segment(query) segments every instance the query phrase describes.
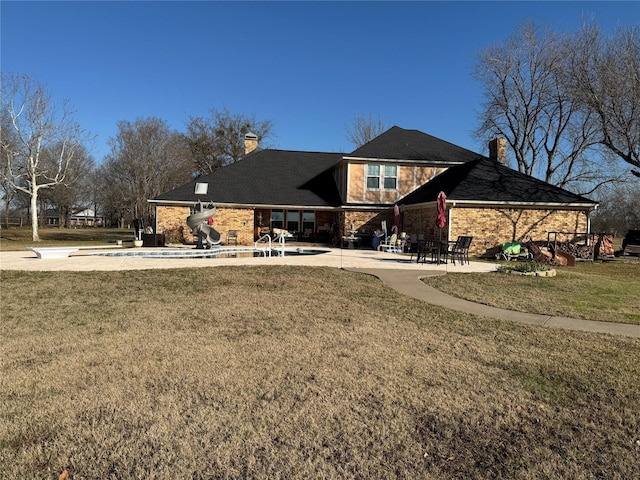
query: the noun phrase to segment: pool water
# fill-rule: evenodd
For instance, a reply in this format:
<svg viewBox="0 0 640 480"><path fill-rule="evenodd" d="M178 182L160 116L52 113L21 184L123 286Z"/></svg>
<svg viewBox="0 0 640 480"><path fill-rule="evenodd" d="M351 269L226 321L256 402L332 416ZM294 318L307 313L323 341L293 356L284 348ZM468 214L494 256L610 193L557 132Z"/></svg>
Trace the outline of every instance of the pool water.
<svg viewBox="0 0 640 480"><path fill-rule="evenodd" d="M102 252L94 253L93 255L101 256L130 257L151 258L156 259L160 258L177 259L204 258L238 258L269 257L269 250L259 249L247 249L214 248L209 250L198 249L186 250L182 249L178 250L146 250L142 251L136 250L131 250ZM272 249L271 254L272 257L287 256L316 255L329 252L326 250L297 248L295 249L285 249L284 252L279 249Z"/></svg>

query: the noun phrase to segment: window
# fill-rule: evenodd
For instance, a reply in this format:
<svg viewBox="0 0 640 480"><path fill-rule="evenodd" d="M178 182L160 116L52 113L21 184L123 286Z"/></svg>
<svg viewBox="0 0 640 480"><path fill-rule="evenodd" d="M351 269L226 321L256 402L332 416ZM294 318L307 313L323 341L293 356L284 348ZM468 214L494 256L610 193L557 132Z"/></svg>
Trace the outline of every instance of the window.
<svg viewBox="0 0 640 480"><path fill-rule="evenodd" d="M282 210L275 210L275 209L271 211L271 228L278 228L282 229L283 228L284 218L284 211Z"/></svg>
<svg viewBox="0 0 640 480"><path fill-rule="evenodd" d="M397 165L384 165L384 176L383 181L384 189L397 189Z"/></svg>
<svg viewBox="0 0 640 480"><path fill-rule="evenodd" d="M286 229L290 232L295 232L299 231L300 219L300 212L297 210L288 210L286 215L287 219L287 225Z"/></svg>
<svg viewBox="0 0 640 480"><path fill-rule="evenodd" d="M382 165L382 169L380 164L367 164L367 170L366 185L367 189L379 189L381 184L383 189L389 190L393 190L397 189L397 165Z"/></svg>
<svg viewBox="0 0 640 480"><path fill-rule="evenodd" d="M369 164L367 167L367 189L379 189L380 173L380 165L373 165Z"/></svg>
<svg viewBox="0 0 640 480"><path fill-rule="evenodd" d="M305 232L308 230L312 231L311 232L315 231L315 211L303 211L302 221L303 223L303 231Z"/></svg>

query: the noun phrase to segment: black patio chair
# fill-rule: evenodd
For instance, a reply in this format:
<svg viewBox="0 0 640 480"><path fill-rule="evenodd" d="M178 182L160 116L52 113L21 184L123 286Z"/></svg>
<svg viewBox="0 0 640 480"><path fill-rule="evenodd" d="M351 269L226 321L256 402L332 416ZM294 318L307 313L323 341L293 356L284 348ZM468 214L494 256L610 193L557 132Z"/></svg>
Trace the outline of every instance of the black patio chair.
<svg viewBox="0 0 640 480"><path fill-rule="evenodd" d="M427 259L427 255L431 255L431 262L436 261L440 264L440 259L438 255L438 244L439 240L434 237L425 237L424 241L420 243L418 257L418 264L422 259L422 263L426 263Z"/></svg>
<svg viewBox="0 0 640 480"><path fill-rule="evenodd" d="M472 242L473 238L472 236L459 236L456 241L449 249L447 252L447 254L451 259L455 266L456 261L456 257L462 266L465 262L469 265L469 259L468 254L470 246Z"/></svg>

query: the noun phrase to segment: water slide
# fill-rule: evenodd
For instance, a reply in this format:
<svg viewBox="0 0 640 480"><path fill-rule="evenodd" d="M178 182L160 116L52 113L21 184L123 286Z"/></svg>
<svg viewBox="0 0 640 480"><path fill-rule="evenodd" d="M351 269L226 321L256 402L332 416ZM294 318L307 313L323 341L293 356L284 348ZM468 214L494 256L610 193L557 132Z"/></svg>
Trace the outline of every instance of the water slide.
<svg viewBox="0 0 640 480"><path fill-rule="evenodd" d="M210 246L220 244L221 242L221 236L219 232L215 230L212 226L208 224L208 219L214 216L216 211L215 207L203 210L200 204L200 211L189 216L186 220L188 225L192 230L194 234L204 241Z"/></svg>

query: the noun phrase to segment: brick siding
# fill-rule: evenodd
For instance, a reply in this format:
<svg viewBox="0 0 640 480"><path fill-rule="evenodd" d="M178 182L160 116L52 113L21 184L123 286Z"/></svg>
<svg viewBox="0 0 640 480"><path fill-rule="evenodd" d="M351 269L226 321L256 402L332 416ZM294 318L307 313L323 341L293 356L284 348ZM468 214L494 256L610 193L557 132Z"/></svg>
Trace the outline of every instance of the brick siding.
<svg viewBox="0 0 640 480"><path fill-rule="evenodd" d="M222 243L226 243L227 234L229 230L236 230L238 233L238 244L247 245L253 243L254 233L253 229L254 225L254 209L250 208L217 208L213 228L221 234ZM190 207L186 206L158 206L156 210L158 232L165 232L167 242L195 243L196 239L192 234L191 230L185 221L190 214Z"/></svg>
<svg viewBox="0 0 640 480"><path fill-rule="evenodd" d="M548 232L554 231L565 232L587 232L587 212L572 210L526 209L459 207L449 207L449 217L452 223L446 226L443 233L450 232L450 239L454 239L461 235L470 235L474 237L470 251L471 255L486 255L504 242L511 241L546 241ZM389 233L393 224L393 208L374 211L346 211L339 215L332 211L316 211L316 226L332 225L335 218L344 232L348 232L352 224L359 233L369 235L375 230L381 227L382 221L386 221ZM269 210L255 210L251 208L217 208L214 227L221 235L225 244L228 230L237 230L239 243L245 245L250 245L254 240L254 226L257 222L257 211L263 212L263 224L269 225ZM190 211L190 207L166 206L157 206L158 232L165 232L167 242L178 241L186 243L194 243L195 239L186 223ZM404 213L403 230L408 233L422 233L428 236L439 234L435 224L437 212L435 205L416 208L407 208Z"/></svg>
<svg viewBox="0 0 640 480"><path fill-rule="evenodd" d="M451 223L450 230L452 240L461 235L472 235L474 238L470 252L475 255L483 255L505 242L512 241L546 241L548 233L553 231L566 232L586 232L588 223L587 213L583 211L570 210L524 209L458 208L451 210Z"/></svg>

